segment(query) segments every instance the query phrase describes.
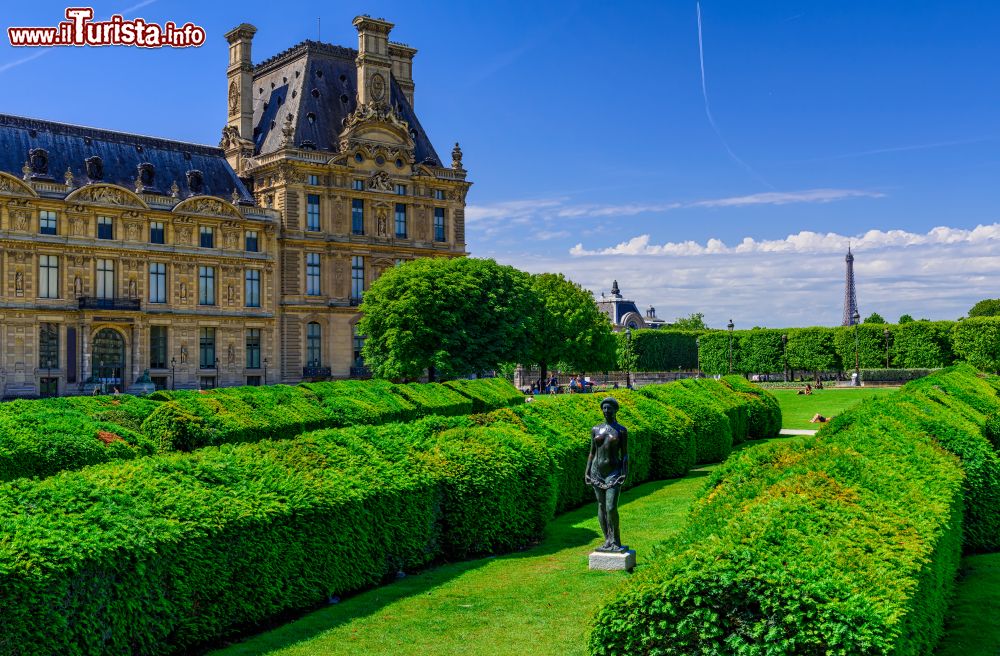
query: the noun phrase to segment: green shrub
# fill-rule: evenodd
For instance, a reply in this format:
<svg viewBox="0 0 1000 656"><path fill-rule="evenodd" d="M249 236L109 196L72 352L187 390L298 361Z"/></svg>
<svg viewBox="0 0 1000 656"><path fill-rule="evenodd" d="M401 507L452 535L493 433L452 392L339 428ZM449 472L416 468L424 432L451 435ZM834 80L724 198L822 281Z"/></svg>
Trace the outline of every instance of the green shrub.
<svg viewBox="0 0 1000 656"><path fill-rule="evenodd" d="M861 369L860 373L862 381L867 382L875 382L904 383L930 375L936 371L932 369Z"/></svg>
<svg viewBox="0 0 1000 656"><path fill-rule="evenodd" d="M894 367L914 369L932 369L953 365L954 357L950 334L955 322L947 321L912 321L892 327L891 344L891 362Z"/></svg>
<svg viewBox="0 0 1000 656"><path fill-rule="evenodd" d="M318 398L328 416L328 426L336 427L363 424L380 424L395 421L408 421L418 416L417 407L405 397L397 392L395 384L385 380L374 379L370 380L346 380L312 383L302 383L297 387L309 390Z"/></svg>
<svg viewBox="0 0 1000 656"><path fill-rule="evenodd" d="M735 392L742 394L749 402L748 410L749 418L748 438L753 439L773 437L779 434L782 424L782 415L779 403L774 395L767 392L756 385L750 383L740 376L726 376L721 380L725 385Z"/></svg>
<svg viewBox="0 0 1000 656"><path fill-rule="evenodd" d="M781 372L784 368L782 336L786 332L781 330L757 328L736 333L739 341L738 352L739 356L734 365L734 372L747 374Z"/></svg>
<svg viewBox="0 0 1000 656"><path fill-rule="evenodd" d="M473 402L467 397L442 384L434 383L411 383L395 385L395 391L416 407L421 415L433 414L447 416L467 415L473 413Z"/></svg>
<svg viewBox="0 0 1000 656"><path fill-rule="evenodd" d="M696 452L696 464L714 463L725 460L731 451L733 443L733 433L727 416L704 390L691 388L675 383L645 386L639 389L639 393L681 411L693 421Z"/></svg>
<svg viewBox="0 0 1000 656"><path fill-rule="evenodd" d="M173 454L60 474L42 481L0 486L0 525L6 538L0 548L0 601L5 609L0 651L7 653L165 653L224 636L241 624L254 623L288 608L306 608L330 597L373 585L399 570L424 565L434 557L434 518L437 491L425 469L408 460L387 460L370 444L330 430L295 440L210 448L190 454Z"/></svg>
<svg viewBox="0 0 1000 656"><path fill-rule="evenodd" d="M659 329L643 329L632 331L632 347L636 355L636 371L674 371L678 369L691 370L696 368L698 361L698 349L695 343L702 331L694 331ZM625 333L617 333L619 341L625 339Z"/></svg>
<svg viewBox="0 0 1000 656"><path fill-rule="evenodd" d="M884 330L890 330L890 343L895 325L865 323L854 326L842 326L834 329L834 346L839 360L843 369L852 371L855 367L855 346L857 345L858 360L861 368L877 369L886 367L887 345L884 334Z"/></svg>
<svg viewBox="0 0 1000 656"><path fill-rule="evenodd" d="M174 395L172 401L161 404L143 423L143 431L158 440L163 448L189 450L205 446L273 439L287 439L305 432L330 425L329 415L318 402L316 395L301 387L274 385L273 386L220 388L210 392L198 392ZM191 422L194 416L201 422Z"/></svg>
<svg viewBox="0 0 1000 656"><path fill-rule="evenodd" d="M498 408L518 406L524 402L524 395L519 391L508 381L502 378L483 378L474 380L460 379L448 381L443 384L473 401L473 411L477 413L489 412Z"/></svg>
<svg viewBox="0 0 1000 656"><path fill-rule="evenodd" d="M978 369L995 373L1000 371L1000 317L980 317L967 319L955 323L951 332L952 347L957 358Z"/></svg>
<svg viewBox="0 0 1000 656"><path fill-rule="evenodd" d="M987 419L983 427L983 436L986 437L996 451L1000 452L1000 413L992 413Z"/></svg>
<svg viewBox="0 0 1000 656"><path fill-rule="evenodd" d="M526 545L539 538L553 515L556 491L551 460L542 441L508 427L453 428L419 444L424 462L440 485L441 546L444 557L451 559L465 558L469 555L509 551Z"/></svg>
<svg viewBox="0 0 1000 656"><path fill-rule="evenodd" d="M748 399L742 395L734 393L730 387L717 380L708 378L697 378L680 381L681 385L690 390L702 390L707 398L726 414L731 429L733 445L745 442L749 435L749 406Z"/></svg>
<svg viewBox="0 0 1000 656"><path fill-rule="evenodd" d="M0 404L0 480L10 480L22 477L47 476L68 468L76 468L118 459L129 459L154 453L155 447L152 441L143 435L118 424L92 417L60 398L56 404L47 399L34 401L18 400ZM97 416L109 416L114 410L101 408Z"/></svg>

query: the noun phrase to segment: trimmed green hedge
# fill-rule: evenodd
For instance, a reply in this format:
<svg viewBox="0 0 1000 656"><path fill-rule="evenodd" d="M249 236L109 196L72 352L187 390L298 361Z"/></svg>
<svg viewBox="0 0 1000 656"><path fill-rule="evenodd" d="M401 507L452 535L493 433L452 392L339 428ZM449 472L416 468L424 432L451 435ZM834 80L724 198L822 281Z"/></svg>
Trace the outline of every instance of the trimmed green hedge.
<svg viewBox="0 0 1000 656"><path fill-rule="evenodd" d="M671 384L646 386L639 389L639 393L677 409L686 414L693 421L696 455L695 460L696 464L701 464L724 461L731 452L733 442L733 429L726 414L710 396L702 389L681 384L687 381L679 381Z"/></svg>
<svg viewBox="0 0 1000 656"><path fill-rule="evenodd" d="M632 331L632 347L636 356L635 371L674 371L678 369L694 370L698 363L698 349L696 341L703 331L693 331L662 329L641 329ZM617 334L620 347L626 338L625 333L621 332Z"/></svg>
<svg viewBox="0 0 1000 656"><path fill-rule="evenodd" d="M145 398L128 396L69 397L0 403L0 481L25 476L46 476L61 471L118 459L129 459L159 451L188 451L211 445L291 438L308 431L322 428L409 420L431 414L457 415L471 413L476 403L483 411L506 406L521 400L523 396L504 379L463 380L460 391L438 384L397 385L383 380L363 381L350 380L294 386L230 387L206 391L190 390L157 392Z"/></svg>
<svg viewBox="0 0 1000 656"><path fill-rule="evenodd" d="M10 480L22 477L45 477L67 468L75 468L117 459L128 459L156 452L155 443L145 436L113 421L119 418L128 419L131 415L133 397L107 398L106 403L76 403L68 399L18 400L0 404L0 480Z"/></svg>
<svg viewBox="0 0 1000 656"><path fill-rule="evenodd" d="M472 400L474 413L481 413L504 407L512 407L524 403L524 395L505 379L499 378L485 378L472 380L462 379L447 381L444 385Z"/></svg>
<svg viewBox="0 0 1000 656"><path fill-rule="evenodd" d="M40 481L21 479L0 486L0 604L5 610L0 653L118 653L149 654L188 650L290 609L307 608L334 596L362 589L435 560L517 549L538 538L556 509L593 501L593 492L582 483L591 427L601 421L598 395L564 395L476 416L431 416L409 422L316 431L290 440L229 444L64 472ZM620 390L621 420L630 430L631 486L661 472L682 475L694 460L695 424L681 411L657 400L659 395ZM670 384L653 388L678 388L685 402L715 409L707 389ZM182 396L161 405L183 413ZM194 415L189 424L208 424L208 418Z"/></svg>
<svg viewBox="0 0 1000 656"><path fill-rule="evenodd" d="M680 535L660 547L620 594L598 614L590 642L592 655L636 653L657 654L929 654L939 638L962 548L981 548L994 538L1000 502L994 491L996 455L979 432L987 410L1000 408L994 388L963 365L909 384L889 398L870 400L841 415L814 437L745 451L715 471Z"/></svg>
<svg viewBox="0 0 1000 656"><path fill-rule="evenodd" d="M395 385L395 391L420 410L421 414L433 414L447 416L467 415L473 413L473 403L471 399L442 384L434 383L411 383Z"/></svg>
<svg viewBox="0 0 1000 656"><path fill-rule="evenodd" d="M192 392L172 395L173 400L161 404L142 424L142 431L158 442L162 450L190 450L211 445L258 441L264 439L288 439L304 432L331 425L329 411L322 406L319 397L304 386L273 385L265 387L237 387L216 389L211 392Z"/></svg>
<svg viewBox="0 0 1000 656"><path fill-rule="evenodd" d="M745 442L749 436L749 404L747 399L740 394L734 394L732 388L715 379L705 378L681 380L680 384L688 389L701 389L708 393L708 396L716 406L725 413L729 421L734 445Z"/></svg>
<svg viewBox="0 0 1000 656"><path fill-rule="evenodd" d="M762 388L750 383L741 376L725 376L722 381L728 388L743 395L751 401L747 409L749 414L748 439L755 439L773 437L779 434L782 424L782 415L779 403L774 395L766 392Z"/></svg>

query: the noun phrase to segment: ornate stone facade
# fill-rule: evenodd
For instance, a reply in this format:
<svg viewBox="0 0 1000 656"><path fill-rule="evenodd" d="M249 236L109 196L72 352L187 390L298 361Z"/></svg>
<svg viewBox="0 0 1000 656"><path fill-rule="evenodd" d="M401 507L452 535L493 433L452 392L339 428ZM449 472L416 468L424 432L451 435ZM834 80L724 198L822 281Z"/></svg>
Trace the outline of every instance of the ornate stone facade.
<svg viewBox="0 0 1000 656"><path fill-rule="evenodd" d="M227 119L219 149L0 115L0 397L88 393L98 386L125 391L148 369L158 387L198 388L280 382L364 374L355 330L361 293L385 270L413 257L465 255L464 199L470 186L457 143L445 168L413 113L412 47L387 42L392 23L361 16L355 20L359 50L306 41L254 67L249 56L255 28L244 23L226 35L230 45L226 91Z"/></svg>

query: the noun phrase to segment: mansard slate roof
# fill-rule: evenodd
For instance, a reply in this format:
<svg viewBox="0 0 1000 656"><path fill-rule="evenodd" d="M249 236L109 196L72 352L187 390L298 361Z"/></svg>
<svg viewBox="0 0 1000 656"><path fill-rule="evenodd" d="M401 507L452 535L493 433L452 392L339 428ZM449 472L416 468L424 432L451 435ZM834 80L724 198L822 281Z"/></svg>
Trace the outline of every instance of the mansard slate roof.
<svg viewBox="0 0 1000 656"><path fill-rule="evenodd" d="M77 187L92 181L87 177L85 160L94 156L102 157L103 175L100 181L134 189L140 163L151 163L155 168L153 188L157 193L170 194L171 183L176 182L182 198L189 195L186 173L190 170L202 171L203 177L203 194L231 200L234 188L238 191L241 201L252 203L253 199L226 159L223 151L218 148L133 134L0 114L0 170L20 178L30 150L40 148L47 151L49 161L48 174L55 182L62 183L67 167L71 170Z"/></svg>
<svg viewBox="0 0 1000 656"><path fill-rule="evenodd" d="M633 301L613 297L597 301L598 308L607 315L614 325L620 325L623 318L627 313L632 312L642 316L637 307Z"/></svg>
<svg viewBox="0 0 1000 656"><path fill-rule="evenodd" d="M322 151L337 152L344 121L357 107L357 86L356 49L307 40L256 65L253 71L253 117L255 154L265 154L281 149L282 132L287 116L291 114L294 131L291 144L296 147L311 147ZM426 162L441 167L441 161L395 78L390 78L390 100L410 127L415 146L416 163Z"/></svg>

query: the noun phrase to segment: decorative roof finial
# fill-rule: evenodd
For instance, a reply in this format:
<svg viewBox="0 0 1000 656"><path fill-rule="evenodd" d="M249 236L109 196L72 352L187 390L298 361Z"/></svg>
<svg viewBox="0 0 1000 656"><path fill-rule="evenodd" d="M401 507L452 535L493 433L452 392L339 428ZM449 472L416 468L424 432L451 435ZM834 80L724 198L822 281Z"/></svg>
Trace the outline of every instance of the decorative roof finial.
<svg viewBox="0 0 1000 656"><path fill-rule="evenodd" d="M170 186L171 197L175 198L179 198L180 189L175 179Z"/></svg>
<svg viewBox="0 0 1000 656"><path fill-rule="evenodd" d="M74 177L71 168L67 166L67 169L64 175L64 179L66 187L72 188L73 186Z"/></svg>
<svg viewBox="0 0 1000 656"><path fill-rule="evenodd" d="M240 200L241 196L237 188L235 187L234 186L231 197L233 205L237 204Z"/></svg>
<svg viewBox="0 0 1000 656"><path fill-rule="evenodd" d="M458 142L456 142L454 147L452 151L452 168L456 170L462 170L463 168L462 159L463 155L462 151Z"/></svg>
<svg viewBox="0 0 1000 656"><path fill-rule="evenodd" d="M23 179L28 180L31 174L32 170L30 163L27 159L22 168Z"/></svg>
<svg viewBox="0 0 1000 656"><path fill-rule="evenodd" d="M614 280L613 283L611 290L611 294L616 297L620 297L621 295L617 280Z"/></svg>

